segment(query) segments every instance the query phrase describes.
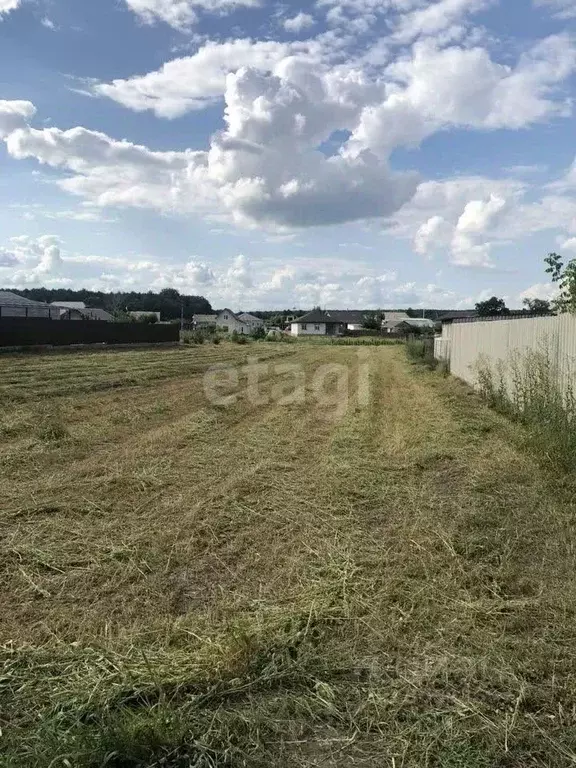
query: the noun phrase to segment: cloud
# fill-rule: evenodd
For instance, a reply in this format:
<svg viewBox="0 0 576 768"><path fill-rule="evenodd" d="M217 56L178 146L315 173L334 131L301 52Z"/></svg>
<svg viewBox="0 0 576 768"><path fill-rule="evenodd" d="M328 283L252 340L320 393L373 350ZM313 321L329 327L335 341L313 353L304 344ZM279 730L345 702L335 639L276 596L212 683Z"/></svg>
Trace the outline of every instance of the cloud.
<svg viewBox="0 0 576 768"><path fill-rule="evenodd" d="M13 101L0 100L0 139L4 138L14 131L20 128L26 127L29 120L34 116L36 109L32 103L28 101L19 100Z"/></svg>
<svg viewBox="0 0 576 768"><path fill-rule="evenodd" d="M183 212L200 211L226 212L241 225L289 228L323 225L390 215L408 201L415 191L418 179L414 173L392 173L385 162L366 152L347 154L343 151L328 158L315 148L337 125L345 124L357 110L353 95L347 100L335 100L326 84L302 66L296 74L318 91L316 100L284 78L243 69L227 78L226 103L227 130L215 137L208 152L154 152L145 147L112 139L105 134L79 127L68 130L19 128L5 137L9 154L18 159L33 157L46 164L74 172L72 176L59 180L60 187L99 205L127 205Z"/></svg>
<svg viewBox="0 0 576 768"><path fill-rule="evenodd" d="M136 207L149 207L165 210L170 208L171 186L174 175L186 175L189 165L194 163L198 153L188 152L154 152L145 147L124 141L116 141L104 134L79 127L65 131L54 128L37 129L29 128L16 130L7 136L6 141L9 154L16 159L34 157L41 163L71 171L75 174L59 181L60 187L72 193L87 198L97 205L126 205Z"/></svg>
<svg viewBox="0 0 576 768"><path fill-rule="evenodd" d="M302 12L293 17L285 19L283 22L283 26L286 31L297 34L314 25L314 18L312 15Z"/></svg>
<svg viewBox="0 0 576 768"><path fill-rule="evenodd" d="M0 22L4 14L7 14L16 9L19 8L23 0L0 0Z"/></svg>
<svg viewBox="0 0 576 768"><path fill-rule="evenodd" d="M447 127L459 126L486 130L499 128L518 129L555 115L567 115L568 109L566 101L557 97L556 88L573 71L576 64L576 52L569 36L559 35L542 40L520 58L514 68L493 61L484 48L461 48L455 46L439 49L430 41L416 43L410 54L391 63L385 72L394 83L388 86L389 95L382 103L366 105L351 138L351 144L372 149L382 155L388 155L398 145L417 144L432 133Z"/></svg>
<svg viewBox="0 0 576 768"><path fill-rule="evenodd" d="M56 26L54 22L49 18L45 17L41 19L41 24L46 28L52 31L56 31Z"/></svg>
<svg viewBox="0 0 576 768"><path fill-rule="evenodd" d="M535 0L533 4L537 7L548 8L553 15L561 19L568 19L576 17L576 4L574 0Z"/></svg>
<svg viewBox="0 0 576 768"><path fill-rule="evenodd" d="M259 0L125 0L127 5L144 23L151 24L161 21L180 31L188 31L198 20L197 11L219 15L228 13L239 7L255 7L259 5Z"/></svg>
<svg viewBox="0 0 576 768"><path fill-rule="evenodd" d="M557 87L573 71L576 60L571 38L560 34L537 43L509 66L494 61L484 47L440 46L430 38L419 40L390 64L374 67L359 59L342 61L332 58L326 38L294 43L235 41L205 44L192 56L180 58L147 75L96 85L96 90L136 110L152 109L160 116L175 117L224 96L224 128L213 136L205 150L157 151L81 127L35 129L26 124L34 108L27 102L1 102L0 125L12 158L34 158L63 172L57 182L61 188L96 206L134 206L183 214L198 213L221 217L240 225L284 233L299 228L391 217L402 227L402 209L417 200L418 217L423 188L415 172L395 172L388 162L395 148L417 144L436 131L453 127L517 129L551 116L566 114L567 106ZM419 253L431 252L436 242L450 242L455 263L489 263L487 240L481 238L495 227L491 216L482 233L459 221L469 203L487 204L492 194L508 202L524 185L506 180L504 195L499 184L471 197L467 194L448 211L431 209L410 232ZM430 8L455 14L484 6L477 0L442 0ZM414 13L422 7L405 0L390 0L389 7ZM420 28L434 30L433 16L419 17ZM535 218L540 214L525 205L526 214Z"/></svg>
<svg viewBox="0 0 576 768"><path fill-rule="evenodd" d="M435 215L425 221L418 229L414 237L414 249L418 254L426 255L432 250L438 249L444 245L449 241L452 228L450 224L440 215Z"/></svg>
<svg viewBox="0 0 576 768"><path fill-rule="evenodd" d="M140 76L94 85L94 92L112 99L126 107L138 111L152 110L158 117L175 118L192 111L202 109L222 97L226 89L226 78L229 73L234 72L245 66L265 72L273 69L275 65L289 55L291 48L289 44L270 41L253 42L247 38L222 43L208 42L192 56L175 59L164 64L159 70Z"/></svg>
<svg viewBox="0 0 576 768"><path fill-rule="evenodd" d="M16 256L11 252L5 249L0 247L0 268L10 267L15 266L18 262Z"/></svg>
<svg viewBox="0 0 576 768"><path fill-rule="evenodd" d="M419 7L404 14L400 15L393 33L393 40L400 43L407 43L420 36L426 36L435 35L448 29L459 22L464 15L476 13L488 7L495 0L441 0L423 8Z"/></svg>
<svg viewBox="0 0 576 768"><path fill-rule="evenodd" d="M521 304L524 299L535 299L537 298L552 301L558 294L558 289L556 285L552 283L539 283L531 286L520 293L517 298L518 302Z"/></svg>
<svg viewBox="0 0 576 768"><path fill-rule="evenodd" d="M62 267L61 242L60 238L54 235L44 235L37 238L26 236L13 237L9 241L7 249L0 248L0 275L4 281L8 281L13 285L20 285L33 284L43 280L47 277L55 277Z"/></svg>

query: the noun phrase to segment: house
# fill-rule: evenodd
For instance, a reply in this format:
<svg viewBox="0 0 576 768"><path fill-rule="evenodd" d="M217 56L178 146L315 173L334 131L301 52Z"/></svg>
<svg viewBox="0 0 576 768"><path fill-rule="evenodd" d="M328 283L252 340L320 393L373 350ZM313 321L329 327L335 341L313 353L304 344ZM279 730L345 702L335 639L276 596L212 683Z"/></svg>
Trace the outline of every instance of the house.
<svg viewBox="0 0 576 768"><path fill-rule="evenodd" d="M357 330L362 328L368 313L362 311L344 310L326 310L316 309L292 321L291 326L291 335L295 336L304 335L327 335L332 336L341 335L347 330Z"/></svg>
<svg viewBox="0 0 576 768"><path fill-rule="evenodd" d="M88 308L83 301L81 302L53 301L50 306L60 309L60 319L67 320L102 320L108 322L114 321L113 316L109 313L102 309L96 308Z"/></svg>
<svg viewBox="0 0 576 768"><path fill-rule="evenodd" d="M227 333L231 333L235 332L242 335L251 333L253 329L248 323L244 321L229 308L225 308L217 314L216 324L216 328L221 331Z"/></svg>
<svg viewBox="0 0 576 768"><path fill-rule="evenodd" d="M72 302L64 301L52 301L51 306L61 307L65 309L82 310L86 309L86 306L84 302L80 302L70 301Z"/></svg>
<svg viewBox="0 0 576 768"><path fill-rule="evenodd" d="M216 328L218 314L194 314L192 319L194 327L199 329Z"/></svg>
<svg viewBox="0 0 576 768"><path fill-rule="evenodd" d="M382 330L386 333L396 333L399 325L404 322L410 320L409 315L404 311L384 311L384 316L382 320Z"/></svg>
<svg viewBox="0 0 576 768"><path fill-rule="evenodd" d="M411 333L420 333L424 332L433 333L436 327L436 323L434 321L427 318L408 318L395 326L395 332L407 335Z"/></svg>
<svg viewBox="0 0 576 768"><path fill-rule="evenodd" d="M81 312L83 313L84 319L97 320L109 322L114 322L114 318L112 314L111 314L105 310L98 308L87 308Z"/></svg>
<svg viewBox="0 0 576 768"><path fill-rule="evenodd" d="M262 319L248 313L241 313L237 315L241 321L249 325L253 331L259 328L264 328L264 322Z"/></svg>
<svg viewBox="0 0 576 768"><path fill-rule="evenodd" d="M31 300L9 291L0 291L0 317L44 318L57 320L60 316L60 309L45 303Z"/></svg>
<svg viewBox="0 0 576 768"><path fill-rule="evenodd" d="M65 301L54 301L49 305L59 310L59 318L63 320L81 320L85 319L83 312L86 308L85 302Z"/></svg>

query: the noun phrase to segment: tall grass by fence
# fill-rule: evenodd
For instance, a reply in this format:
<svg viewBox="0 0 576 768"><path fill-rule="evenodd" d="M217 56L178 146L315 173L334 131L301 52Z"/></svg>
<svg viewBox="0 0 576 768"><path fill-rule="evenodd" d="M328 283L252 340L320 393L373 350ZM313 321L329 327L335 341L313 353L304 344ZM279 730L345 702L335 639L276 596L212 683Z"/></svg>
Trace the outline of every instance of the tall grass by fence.
<svg viewBox="0 0 576 768"><path fill-rule="evenodd" d="M549 349L544 348L540 350L513 351L508 361L499 361L494 367L488 358L481 358L476 366L477 386L480 393L491 406L525 425L530 442L540 455L567 472L576 469L576 396L574 382L570 379L561 384L558 369Z"/></svg>
<svg viewBox="0 0 576 768"><path fill-rule="evenodd" d="M525 425L528 437L539 455L548 459L565 470L574 470L576 466L576 317L568 314L554 317L531 317L485 322L454 322L449 335L449 355L451 372L477 389L490 405Z"/></svg>

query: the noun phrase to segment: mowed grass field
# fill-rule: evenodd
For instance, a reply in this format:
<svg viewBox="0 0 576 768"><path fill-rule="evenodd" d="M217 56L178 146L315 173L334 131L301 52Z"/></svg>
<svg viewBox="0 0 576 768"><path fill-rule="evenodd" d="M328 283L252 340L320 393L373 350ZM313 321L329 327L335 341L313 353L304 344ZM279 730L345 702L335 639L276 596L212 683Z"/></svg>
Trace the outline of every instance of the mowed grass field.
<svg viewBox="0 0 576 768"><path fill-rule="evenodd" d="M522 430L486 408L460 383L407 363L402 347L353 348L315 344L223 344L208 347L0 357L0 655L0 765L51 768L197 767L487 767L567 766L576 763L576 511L573 480L526 451ZM203 373L216 362L238 366L237 399L224 407L206 400ZM314 385L319 365L345 365L349 387L326 391L322 404ZM250 395L249 374L242 368L250 356L263 360L259 403ZM286 364L298 365L307 391L303 400L279 405L295 378ZM355 396L369 366L370 396Z"/></svg>

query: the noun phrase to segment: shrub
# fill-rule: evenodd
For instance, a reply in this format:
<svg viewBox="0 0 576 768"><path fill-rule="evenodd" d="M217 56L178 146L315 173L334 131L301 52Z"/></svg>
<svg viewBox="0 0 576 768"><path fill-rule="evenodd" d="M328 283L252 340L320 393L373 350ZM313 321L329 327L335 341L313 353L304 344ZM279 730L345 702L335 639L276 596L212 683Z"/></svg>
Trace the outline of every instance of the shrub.
<svg viewBox="0 0 576 768"><path fill-rule="evenodd" d="M212 343L216 345L219 345L221 341L220 337L216 336L214 336L212 340Z"/></svg>
<svg viewBox="0 0 576 768"><path fill-rule="evenodd" d="M192 331L186 331L182 333L182 340L184 344L202 344L208 340L209 336L206 331L197 329Z"/></svg>
<svg viewBox="0 0 576 768"><path fill-rule="evenodd" d="M240 334L236 331L233 331L230 335L230 340L234 343L242 345L248 344L249 341L247 336Z"/></svg>
<svg viewBox="0 0 576 768"><path fill-rule="evenodd" d="M251 337L255 340L261 340L265 338L266 336L266 331L265 329L262 325L261 327L255 328L251 334Z"/></svg>

